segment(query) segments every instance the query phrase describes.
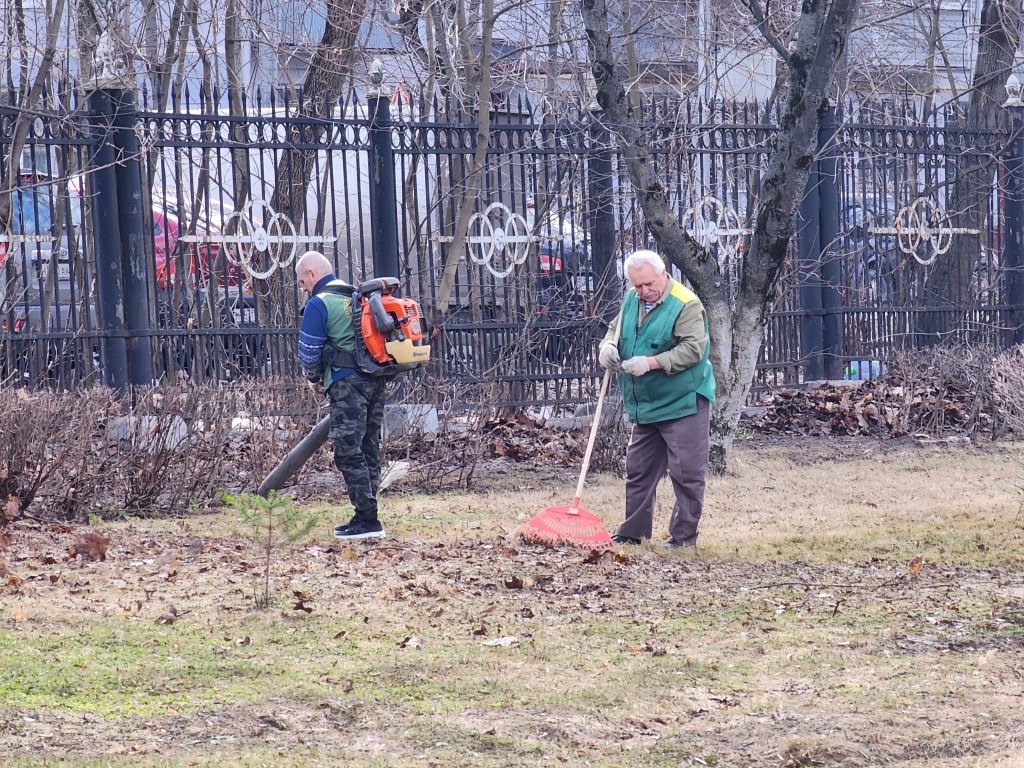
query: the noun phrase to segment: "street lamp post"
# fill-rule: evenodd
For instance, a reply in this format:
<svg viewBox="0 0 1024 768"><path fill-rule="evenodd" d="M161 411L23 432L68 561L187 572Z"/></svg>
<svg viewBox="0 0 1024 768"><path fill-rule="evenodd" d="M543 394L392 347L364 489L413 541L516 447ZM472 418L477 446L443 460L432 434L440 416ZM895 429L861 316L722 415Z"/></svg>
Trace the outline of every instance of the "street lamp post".
<svg viewBox="0 0 1024 768"><path fill-rule="evenodd" d="M1011 138L1005 163L1005 244L1003 258L1003 266L1007 276L1006 283L1010 341L1014 344L1024 343L1024 101L1022 97L1022 86L1016 75L1010 74L1005 86L1007 98L1003 105L1010 113Z"/></svg>
<svg viewBox="0 0 1024 768"><path fill-rule="evenodd" d="M96 51L95 74L88 86L89 117L92 137L96 144L93 160L96 167L87 177L92 203L93 230L96 259L96 278L98 323L101 333L100 355L104 384L121 392L128 384L128 360L121 236L117 189L117 172L118 154L114 139L116 118L122 95L127 85L124 67L112 47L112 38L106 33L100 36Z"/></svg>
<svg viewBox="0 0 1024 768"><path fill-rule="evenodd" d="M397 207L395 183L394 152L392 142L392 126L389 95L383 85L384 67L380 59L374 59L369 68L371 87L367 94L368 109L371 121L370 131L372 152L369 184L372 233L372 256L374 277L392 276L401 278L398 254L397 227Z"/></svg>

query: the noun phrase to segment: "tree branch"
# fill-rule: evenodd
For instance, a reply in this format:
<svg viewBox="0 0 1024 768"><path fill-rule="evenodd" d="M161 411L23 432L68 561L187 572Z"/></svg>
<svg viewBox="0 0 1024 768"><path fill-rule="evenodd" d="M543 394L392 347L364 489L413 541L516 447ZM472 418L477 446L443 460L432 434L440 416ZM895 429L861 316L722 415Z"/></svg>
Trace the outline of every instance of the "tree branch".
<svg viewBox="0 0 1024 768"><path fill-rule="evenodd" d="M778 54L787 67L790 63L790 54L787 48L778 37L771 29L764 11L761 7L759 0L744 0L745 5L749 9L759 31L765 40Z"/></svg>

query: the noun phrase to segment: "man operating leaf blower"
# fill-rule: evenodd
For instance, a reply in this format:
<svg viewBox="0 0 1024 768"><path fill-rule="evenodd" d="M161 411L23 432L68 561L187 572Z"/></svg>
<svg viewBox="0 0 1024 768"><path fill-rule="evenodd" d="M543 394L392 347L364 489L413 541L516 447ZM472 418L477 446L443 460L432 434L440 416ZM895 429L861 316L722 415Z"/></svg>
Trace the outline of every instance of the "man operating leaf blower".
<svg viewBox="0 0 1024 768"><path fill-rule="evenodd" d="M335 278L330 260L318 252L308 251L300 257L295 266L298 283L309 296L302 317L298 346L299 364L311 388L318 392L326 390L330 401L330 431L335 463L343 475L354 513L349 523L335 527L334 536L340 539L384 538L386 534L378 518L377 494L381 480L381 438L387 380L398 373L421 366L429 359L429 348L416 302L392 295L400 283L394 277L368 281L357 288Z"/></svg>

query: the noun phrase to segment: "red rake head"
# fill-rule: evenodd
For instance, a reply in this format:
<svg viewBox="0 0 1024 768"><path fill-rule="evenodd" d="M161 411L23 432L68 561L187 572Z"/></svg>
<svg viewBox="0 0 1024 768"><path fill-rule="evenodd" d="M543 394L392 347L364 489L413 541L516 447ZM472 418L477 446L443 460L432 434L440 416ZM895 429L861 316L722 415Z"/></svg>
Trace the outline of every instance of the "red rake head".
<svg viewBox="0 0 1024 768"><path fill-rule="evenodd" d="M593 550L609 549L614 546L601 518L577 506L559 506L546 509L522 525L518 531L520 538L525 541L554 547L567 544Z"/></svg>

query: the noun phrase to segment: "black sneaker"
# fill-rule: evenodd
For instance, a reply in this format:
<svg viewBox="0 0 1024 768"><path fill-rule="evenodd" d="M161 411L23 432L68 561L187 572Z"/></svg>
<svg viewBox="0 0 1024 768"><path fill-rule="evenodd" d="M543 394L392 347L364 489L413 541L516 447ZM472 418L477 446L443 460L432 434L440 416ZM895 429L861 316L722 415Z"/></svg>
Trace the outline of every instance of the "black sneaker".
<svg viewBox="0 0 1024 768"><path fill-rule="evenodd" d="M342 539L358 539L385 538L386 534L382 526L379 521L368 522L364 521L355 521L343 526L337 526L334 531L335 538Z"/></svg>
<svg viewBox="0 0 1024 768"><path fill-rule="evenodd" d="M347 523L341 525L335 526L334 533L336 537L341 537L342 532L360 523L360 521L357 516L353 516Z"/></svg>
<svg viewBox="0 0 1024 768"><path fill-rule="evenodd" d="M673 538L671 538L663 544L664 549L696 548L696 539L687 539L682 541L678 541Z"/></svg>
<svg viewBox="0 0 1024 768"><path fill-rule="evenodd" d="M641 541L640 539L628 537L616 534L616 535L611 536L611 540L617 544L640 545Z"/></svg>

